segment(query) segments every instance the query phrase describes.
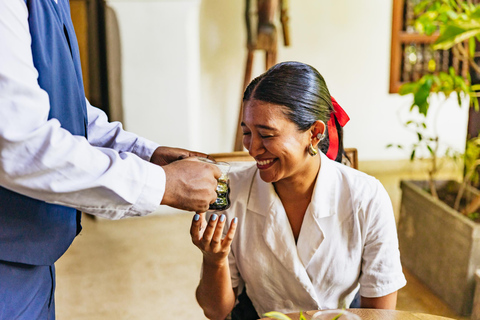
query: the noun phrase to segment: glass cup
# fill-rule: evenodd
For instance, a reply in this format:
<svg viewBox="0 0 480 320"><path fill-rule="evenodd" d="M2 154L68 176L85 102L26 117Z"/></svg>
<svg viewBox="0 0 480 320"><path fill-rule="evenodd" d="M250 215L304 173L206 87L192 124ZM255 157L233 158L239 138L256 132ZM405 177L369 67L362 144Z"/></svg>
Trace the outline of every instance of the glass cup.
<svg viewBox="0 0 480 320"><path fill-rule="evenodd" d="M203 158L199 157L198 159L201 161L213 164L217 166L221 170L222 174L217 180L217 186L216 190L217 196L216 201L209 205L209 211L222 211L228 209L230 205L229 195L230 191L229 183L228 174L230 170L230 163L226 162L216 162L207 158Z"/></svg>
<svg viewBox="0 0 480 320"><path fill-rule="evenodd" d="M324 310L316 312L312 317L311 320L361 320L361 318L357 315L348 311L339 309L334 309L330 310Z"/></svg>

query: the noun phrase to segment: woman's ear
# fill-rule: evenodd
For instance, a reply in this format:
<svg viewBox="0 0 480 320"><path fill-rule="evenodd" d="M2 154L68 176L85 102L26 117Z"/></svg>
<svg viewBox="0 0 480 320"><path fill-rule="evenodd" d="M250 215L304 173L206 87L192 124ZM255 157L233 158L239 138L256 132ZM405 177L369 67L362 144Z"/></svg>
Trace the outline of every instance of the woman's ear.
<svg viewBox="0 0 480 320"><path fill-rule="evenodd" d="M310 132L311 130L311 142L313 146L316 146L319 142L325 138L325 136L326 126L324 122L320 120L317 120L311 127Z"/></svg>

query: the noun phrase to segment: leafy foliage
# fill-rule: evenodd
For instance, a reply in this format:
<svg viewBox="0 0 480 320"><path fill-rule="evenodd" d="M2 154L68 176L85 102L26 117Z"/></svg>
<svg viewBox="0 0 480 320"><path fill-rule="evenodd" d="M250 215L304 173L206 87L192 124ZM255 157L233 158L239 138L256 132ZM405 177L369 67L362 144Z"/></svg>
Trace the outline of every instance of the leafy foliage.
<svg viewBox="0 0 480 320"><path fill-rule="evenodd" d="M440 35L434 44L432 49L439 50L444 50L452 48L453 46L466 40L477 39L480 41L480 7L466 1L444 0L422 0L415 7L415 14L419 16L416 20L415 27L419 32L431 35L438 30ZM469 41L469 46L475 46L475 41ZM474 52L474 48L468 52Z"/></svg>
<svg viewBox="0 0 480 320"><path fill-rule="evenodd" d="M458 192L454 205L454 210L459 210L460 202L467 187L478 183L479 177L477 169L480 164L480 137L476 137L467 141L465 152L463 155L463 157L465 168L465 172L462 183ZM463 212L466 216L473 220L478 219L478 213L476 212L480 206L480 195L475 198L470 200Z"/></svg>
<svg viewBox="0 0 480 320"><path fill-rule="evenodd" d="M476 137L467 141L467 144L463 158L464 158L465 169L467 172L472 171L472 175L470 179L470 183L475 184L479 183L479 173L474 169L479 165L480 153L480 138Z"/></svg>
<svg viewBox="0 0 480 320"><path fill-rule="evenodd" d="M430 160L429 178L430 190L433 196L437 197L434 181L440 169L439 160L439 139L437 134L429 135L426 124L426 119L429 114L430 100L433 95L441 94L446 99L455 94L459 107L461 107L463 98L468 98L475 110L479 111L478 92L480 85L471 85L471 78L469 73L463 76L456 73L452 67L448 72L435 72L435 65L430 71L418 80L402 85L399 92L402 95L413 94L413 101L409 111L417 110L423 118L419 120L409 120L404 124L416 133L418 140L411 145L410 161L416 159L419 154L424 154L419 150L426 150ZM462 61L467 61L470 67L480 75L480 67L473 59L476 48L476 40L480 41L480 6L473 4L469 1L453 0L420 0L414 8L416 19L414 23L416 30L427 35L439 34L431 48L435 50L441 50L452 49L453 54ZM464 186L478 180L476 172L480 156L480 146L478 154L473 144L468 143L463 158L465 167ZM458 154L447 148L444 156L456 159ZM397 145L398 149L404 146Z"/></svg>
<svg viewBox="0 0 480 320"><path fill-rule="evenodd" d="M463 97L475 95L475 93L471 87L465 79L455 73L455 71L451 66L449 73L441 72L437 74L427 74L415 82L410 82L401 86L399 93L401 95L413 94L414 98L410 111L417 107L420 114L427 116L430 103L429 100L432 94L443 93L447 99L450 95L455 94L457 98L458 104L460 106ZM477 99L474 99L478 103Z"/></svg>

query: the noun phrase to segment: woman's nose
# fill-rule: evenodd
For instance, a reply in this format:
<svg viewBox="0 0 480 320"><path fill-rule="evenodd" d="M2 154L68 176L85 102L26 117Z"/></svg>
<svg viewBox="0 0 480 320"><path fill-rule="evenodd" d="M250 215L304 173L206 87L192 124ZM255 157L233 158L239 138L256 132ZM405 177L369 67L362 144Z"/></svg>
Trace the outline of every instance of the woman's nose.
<svg viewBox="0 0 480 320"><path fill-rule="evenodd" d="M250 155L253 157L255 157L263 153L264 151L264 146L262 140L259 138L253 137L253 135L250 141L249 147L247 147L248 150Z"/></svg>

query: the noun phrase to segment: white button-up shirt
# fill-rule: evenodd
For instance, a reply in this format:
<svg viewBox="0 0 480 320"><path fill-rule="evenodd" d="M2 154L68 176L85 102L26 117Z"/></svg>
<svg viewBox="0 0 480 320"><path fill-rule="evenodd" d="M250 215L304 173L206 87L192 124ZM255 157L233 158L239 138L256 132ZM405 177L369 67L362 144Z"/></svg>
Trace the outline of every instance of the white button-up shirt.
<svg viewBox="0 0 480 320"><path fill-rule="evenodd" d="M285 210L272 185L262 180L255 166L230 174L232 207L226 211L229 221L238 216L238 226L229 258L232 286L241 288L245 285L249 296L259 315L269 311L296 312L303 310L341 308L350 304L359 285L361 295L367 297L381 297L396 291L406 284L400 261L395 221L391 203L387 193L378 180L361 172L329 159L320 152L321 164L311 202L306 211L298 239L296 244Z"/></svg>
<svg viewBox="0 0 480 320"><path fill-rule="evenodd" d="M28 10L23 0L0 0L0 186L27 196L52 203L73 207L83 211L109 218L148 214L158 207L162 199L165 187L165 174L162 168L148 162L157 144L124 131L120 123L109 123L104 113L87 102L88 122L88 139L73 135L63 128L57 119L47 120L50 108L48 94L40 88L37 81L38 73L34 66L30 44L31 40L28 23Z"/></svg>

